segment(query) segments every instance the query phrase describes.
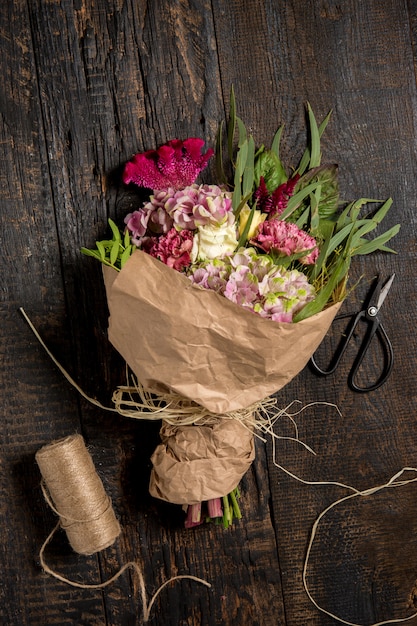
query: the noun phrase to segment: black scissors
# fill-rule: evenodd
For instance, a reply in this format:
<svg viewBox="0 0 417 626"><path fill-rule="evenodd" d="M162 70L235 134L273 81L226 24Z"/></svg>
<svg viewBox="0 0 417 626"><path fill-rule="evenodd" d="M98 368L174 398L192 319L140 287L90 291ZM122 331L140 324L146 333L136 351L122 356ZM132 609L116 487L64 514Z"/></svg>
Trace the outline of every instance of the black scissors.
<svg viewBox="0 0 417 626"><path fill-rule="evenodd" d="M363 309L356 314L346 314L338 316L334 319L352 318L345 333L342 338L327 371L318 366L313 354L310 361L314 371L319 375L326 376L334 373L338 366L359 322L364 321L368 324L368 329L348 376L349 387L356 392L369 392L375 390L385 383L391 372L393 364L393 349L385 330L378 318L378 313L392 285L396 274L392 274L382 287L383 281L378 280L372 290ZM383 369L377 381L366 387L359 386L355 381L358 370L374 336L378 339L384 353L384 360Z"/></svg>

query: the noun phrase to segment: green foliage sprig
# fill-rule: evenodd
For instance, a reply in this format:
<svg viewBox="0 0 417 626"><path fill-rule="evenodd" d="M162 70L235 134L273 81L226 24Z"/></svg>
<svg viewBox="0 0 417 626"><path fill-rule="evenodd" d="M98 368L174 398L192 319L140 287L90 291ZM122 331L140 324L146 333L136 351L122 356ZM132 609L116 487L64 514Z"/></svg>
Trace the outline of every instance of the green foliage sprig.
<svg viewBox="0 0 417 626"><path fill-rule="evenodd" d="M130 233L126 230L123 236L112 219L108 220L113 236L111 240L96 241L96 249L81 248L81 252L86 255L96 258L102 263L113 268L117 271L121 270L133 252L136 247L131 244L130 237Z"/></svg>
<svg viewBox="0 0 417 626"><path fill-rule="evenodd" d="M344 206L340 202L336 165L321 165L321 138L331 116L330 111L318 126L311 106L307 103L308 121L308 144L292 177L298 175L299 179L284 211L279 215L280 219L292 222L315 238L321 251L315 265L300 267L315 286L317 295L315 299L309 303L295 316L294 321L299 321L321 311L329 302L342 300L346 294L346 286L351 260L354 256L368 254L375 251L395 252L385 244L399 232L400 224L394 226L373 239L365 237L377 228L386 216L392 205L391 197L384 202L368 198L361 198ZM236 114L236 104L233 88L230 99L230 115L226 131L228 156L233 168L233 209L237 219L245 204L252 208L246 226L239 241L240 246L245 242L256 207L254 195L262 177L270 194L289 178L280 157L280 143L284 127L278 128L269 150L262 146L256 151L253 137L249 135L242 120ZM216 144L216 166L219 180L227 180L223 165L223 127L220 126ZM289 261L284 257L273 258L276 263L297 266L297 259L294 255ZM371 204L383 205L362 215L362 209Z"/></svg>

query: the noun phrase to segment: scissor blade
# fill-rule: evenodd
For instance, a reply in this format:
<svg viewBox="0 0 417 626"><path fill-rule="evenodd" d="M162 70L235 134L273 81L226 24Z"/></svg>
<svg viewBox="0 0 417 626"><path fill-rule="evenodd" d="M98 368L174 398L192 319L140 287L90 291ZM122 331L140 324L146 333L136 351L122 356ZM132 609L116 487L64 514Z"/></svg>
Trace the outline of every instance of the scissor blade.
<svg viewBox="0 0 417 626"><path fill-rule="evenodd" d="M378 299L377 306L378 310L380 309L390 289L395 278L395 273L391 275L391 276L385 284L381 291Z"/></svg>

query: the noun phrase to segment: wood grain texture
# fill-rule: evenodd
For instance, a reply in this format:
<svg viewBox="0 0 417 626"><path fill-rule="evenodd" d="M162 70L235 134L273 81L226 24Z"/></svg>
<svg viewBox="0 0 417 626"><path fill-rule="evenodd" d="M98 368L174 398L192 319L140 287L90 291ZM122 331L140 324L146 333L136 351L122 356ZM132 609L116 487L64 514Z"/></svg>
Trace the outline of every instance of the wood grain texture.
<svg viewBox="0 0 417 626"><path fill-rule="evenodd" d="M149 623L155 625L331 626L337 623L314 608L303 589L302 569L312 525L323 508L349 492L341 487L304 485L277 468L277 464L308 481L336 481L362 489L382 484L404 466L416 467L416 275L416 79L417 3L392 0L302 0L230 0L95 0L18 0L0 5L1 76L0 103L0 238L2 253L0 296L0 382L3 392L0 437L0 560L4 577L0 590L0 624L15 626L135 626L142 623L142 607L134 574L126 574L105 590L77 590L43 573L37 555L56 519L42 497L34 454L44 443L73 432L83 433L124 531L113 547L92 558L73 554L60 531L47 549L48 564L67 577L89 584L106 580L125 562L135 560L142 566L149 598L170 575L189 574L209 580L212 589L185 580L170 584L157 598ZM309 101L319 119L333 108L332 120L323 139L323 160L338 164L344 199L393 197L394 203L386 224L404 224L394 243L399 255L377 255L355 262L351 280L366 276L343 309L356 310L376 272L397 275L381 317L394 346L395 366L389 381L374 393L361 395L350 392L345 381L359 336L335 377L319 379L307 368L276 397L282 408L296 399L304 403L334 403L340 408L317 404L296 416L300 437L314 449L316 457L292 441L278 440L274 456L271 443L257 442L257 459L241 483L244 520L227 532L213 525L185 531L182 510L149 497L150 456L158 440L158 424L139 423L93 407L77 395L40 348L17 309L24 306L53 352L86 392L109 405L113 388L124 381L124 364L106 340L107 311L100 267L78 251L106 234L109 216L119 222L141 199L120 185L121 166L133 153L154 147L174 137L198 136L213 144L218 123L228 115L230 85L234 84L240 114L260 145L269 142L278 125L286 123L281 152L288 166L295 166L305 145L305 103ZM416 488L411 485L355 500L334 510L322 521L312 553L308 581L318 603L345 619L363 624L409 615L415 610L416 552ZM276 434L287 436L293 433L290 421L279 420ZM369 371L378 372L379 353L370 354ZM212 181L213 166L203 176ZM331 354L330 337L323 355Z"/></svg>

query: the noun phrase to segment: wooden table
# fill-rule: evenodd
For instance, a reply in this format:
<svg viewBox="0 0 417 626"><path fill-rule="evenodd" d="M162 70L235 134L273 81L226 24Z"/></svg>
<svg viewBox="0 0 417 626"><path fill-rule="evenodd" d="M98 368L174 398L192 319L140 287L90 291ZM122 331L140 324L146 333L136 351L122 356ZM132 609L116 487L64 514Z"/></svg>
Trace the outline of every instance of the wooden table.
<svg viewBox="0 0 417 626"><path fill-rule="evenodd" d="M279 124L286 123L282 149L284 162L295 167L305 145L305 104L309 100L319 120L332 108L333 117L323 139L323 160L339 164L341 191L346 201L362 197L395 200L385 226L402 222L402 230L393 243L398 255L378 254L354 262L351 281L365 277L343 310L358 309L374 275L396 273L396 280L381 315L395 351L395 366L389 381L374 393L356 394L346 384L349 360L329 379L318 378L307 368L277 395L277 405L317 403L297 416L300 438L315 450L316 456L291 441L277 441L276 462L306 481L336 481L363 490L385 483L403 467L417 467L416 406L416 237L417 233L416 88L417 2L390 0L289 0L233 1L143 0L17 0L0 4L1 67L1 379L2 391L0 501L1 556L0 623L9 626L42 625L128 626L142 623L142 609L136 577L128 572L104 590L76 589L42 572L38 550L57 520L40 491L40 474L33 455L43 445L74 432L82 433L122 526L122 536L112 547L89 558L73 553L62 530L56 534L45 555L50 568L73 580L91 585L109 579L126 561L137 560L143 571L149 598L171 575L195 575L212 583L210 589L186 579L169 584L157 597L149 623L165 625L329 626L338 622L316 609L303 588L302 572L312 525L323 509L351 492L335 485L304 485L274 465L271 442L256 442L257 459L241 483L244 519L226 531L212 524L185 531L181 508L154 500L148 495L149 457L158 440L158 425L134 421L91 406L68 384L38 343L17 309L24 307L53 353L87 393L109 406L112 390L124 381L124 363L107 341L107 309L99 264L81 255L79 249L106 235L108 216L120 223L135 201L118 183L121 166L137 151L153 148L174 137L200 136L213 145L219 122L227 117L231 84L235 87L239 113L259 143L268 143ZM320 524L308 571L308 586L318 604L350 622L367 625L416 612L417 544L417 487L411 484L347 502L333 509ZM276 425L277 435L291 435L290 423L283 419ZM377 372L377 358L368 366Z"/></svg>

